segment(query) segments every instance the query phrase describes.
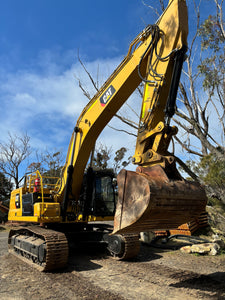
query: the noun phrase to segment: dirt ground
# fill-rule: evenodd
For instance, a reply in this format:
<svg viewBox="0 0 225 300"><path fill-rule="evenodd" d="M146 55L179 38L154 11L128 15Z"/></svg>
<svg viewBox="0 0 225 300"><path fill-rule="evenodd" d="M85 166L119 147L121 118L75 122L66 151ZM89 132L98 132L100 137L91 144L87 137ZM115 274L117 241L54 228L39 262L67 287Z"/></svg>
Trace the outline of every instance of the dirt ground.
<svg viewBox="0 0 225 300"><path fill-rule="evenodd" d="M192 254L184 254L177 250L164 250L143 245L142 244L140 253L137 258L127 262L122 262L114 260L103 251L94 252L80 251L71 251L70 254L68 267L64 270L60 272L46 273L41 273L27 265L7 252L7 231L0 231L0 299L4 300L13 299L108 299L137 299L141 300L150 299L156 300L160 299L180 299L184 300L199 299L225 299L225 254L214 256L196 256Z"/></svg>

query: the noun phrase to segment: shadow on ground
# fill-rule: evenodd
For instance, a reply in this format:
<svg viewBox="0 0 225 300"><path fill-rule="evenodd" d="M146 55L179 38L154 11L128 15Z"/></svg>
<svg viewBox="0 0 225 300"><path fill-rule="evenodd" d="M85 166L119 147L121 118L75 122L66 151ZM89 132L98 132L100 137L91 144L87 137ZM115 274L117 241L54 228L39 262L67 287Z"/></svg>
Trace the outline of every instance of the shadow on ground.
<svg viewBox="0 0 225 300"><path fill-rule="evenodd" d="M224 298L220 298L225 300L225 272L217 272L207 275L199 275L194 273L189 275L184 279L174 284L171 284L170 286L178 288L198 289L198 290L214 292L219 293L224 296Z"/></svg>

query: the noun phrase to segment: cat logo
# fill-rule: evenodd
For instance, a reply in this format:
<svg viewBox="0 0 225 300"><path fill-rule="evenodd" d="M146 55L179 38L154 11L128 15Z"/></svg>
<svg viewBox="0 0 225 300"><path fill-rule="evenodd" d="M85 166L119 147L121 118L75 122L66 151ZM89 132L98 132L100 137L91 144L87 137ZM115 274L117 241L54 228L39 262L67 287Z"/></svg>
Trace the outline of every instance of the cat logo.
<svg viewBox="0 0 225 300"><path fill-rule="evenodd" d="M100 98L101 107L102 106L104 107L106 104L110 99L115 92L115 88L111 85Z"/></svg>

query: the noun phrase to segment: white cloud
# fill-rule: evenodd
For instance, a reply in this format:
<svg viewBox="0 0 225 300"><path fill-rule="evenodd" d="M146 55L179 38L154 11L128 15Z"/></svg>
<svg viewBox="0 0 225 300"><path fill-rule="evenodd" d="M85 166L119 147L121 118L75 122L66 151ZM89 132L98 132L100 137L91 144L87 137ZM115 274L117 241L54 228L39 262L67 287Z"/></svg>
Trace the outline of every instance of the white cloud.
<svg viewBox="0 0 225 300"><path fill-rule="evenodd" d="M0 100L1 104L0 109L1 121L0 125L1 135L0 141L5 141L8 131L12 132L21 133L26 132L31 138L31 143L33 148L63 148L66 153L72 131L76 121L88 100L83 94L77 83L76 77L80 78L91 95L94 95L95 91L86 74L80 64L74 64L69 68L55 74L51 71L43 72L32 70L21 70L15 73L4 70L0 70L1 83L0 84ZM120 58L100 60L86 63L86 68L96 78L99 88L120 62ZM124 134L115 131L107 127L100 137L103 143L108 145L112 144L115 151L124 145ZM130 137L125 135L126 146L130 141ZM51 70L55 69L51 62ZM114 125L115 121L112 121Z"/></svg>
<svg viewBox="0 0 225 300"><path fill-rule="evenodd" d="M35 105L36 101L36 99L30 95L26 93L19 93L17 94L12 98L12 102L14 102L13 105L14 105L26 108L26 107L30 107L31 105Z"/></svg>

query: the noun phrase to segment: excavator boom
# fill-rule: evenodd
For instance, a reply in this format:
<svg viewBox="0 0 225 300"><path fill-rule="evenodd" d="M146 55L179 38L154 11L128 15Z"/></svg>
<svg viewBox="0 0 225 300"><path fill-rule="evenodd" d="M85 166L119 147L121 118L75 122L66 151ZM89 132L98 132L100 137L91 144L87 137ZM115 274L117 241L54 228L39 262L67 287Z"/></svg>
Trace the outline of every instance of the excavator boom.
<svg viewBox="0 0 225 300"><path fill-rule="evenodd" d="M147 26L136 38L131 44L127 56L84 109L78 120L73 134L68 152L66 165L63 177L63 184L57 196L57 202L62 202L63 216L65 221L67 208L70 200L69 190L78 202L85 167L98 135L140 83L145 82L144 93L135 153L132 162L142 167L142 172L133 172L123 171L118 177L118 186L119 192L118 203L114 220L114 233L127 232L138 232L150 229L165 229L174 228L188 221L193 217L201 213L206 203L206 197L204 191L198 184L185 182L179 174L175 166L175 157L167 151L172 138L177 132L177 128L168 125L175 110L176 96L187 45L188 25L187 7L185 0L171 0L166 9L156 24ZM155 171L150 168L160 166L160 175L155 179Z"/></svg>
<svg viewBox="0 0 225 300"><path fill-rule="evenodd" d="M133 172L123 171L118 177L118 186L119 192L118 203L114 220L114 233L125 232L138 232L150 229L165 229L174 228L188 221L193 217L201 213L206 203L206 197L204 191L198 184L185 182L176 169L174 156L167 151L172 138L177 132L177 128L168 124L175 110L176 96L187 45L188 25L187 9L185 0L171 0L166 9L156 24L147 26L136 38L131 44L127 56L84 109L79 118L72 136L67 158L61 189L57 196L57 202L62 202L64 221L66 217L66 212L70 201L69 190L78 203L85 167L96 140L98 136L106 125L141 82L145 83L144 93L135 153L132 162L142 167L142 172ZM160 168L160 175L155 179L155 170L150 169L155 166Z"/></svg>

